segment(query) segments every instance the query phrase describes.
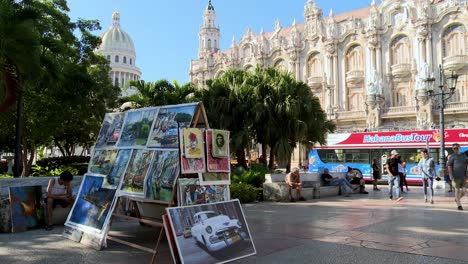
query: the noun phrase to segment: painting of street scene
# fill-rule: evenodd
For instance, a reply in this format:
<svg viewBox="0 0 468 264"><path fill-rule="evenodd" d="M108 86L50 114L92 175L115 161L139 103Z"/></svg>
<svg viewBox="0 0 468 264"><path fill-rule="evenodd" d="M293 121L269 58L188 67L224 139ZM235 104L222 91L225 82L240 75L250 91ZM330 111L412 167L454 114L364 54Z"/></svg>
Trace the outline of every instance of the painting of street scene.
<svg viewBox="0 0 468 264"><path fill-rule="evenodd" d="M125 113L107 113L104 118L104 120L102 124L101 129L96 142L95 148L99 148L114 147L119 138L125 115Z"/></svg>
<svg viewBox="0 0 468 264"><path fill-rule="evenodd" d="M189 127L192 121L193 117L197 104L188 105L166 108L161 108L158 113L158 115L154 123L147 147L178 148L178 128Z"/></svg>
<svg viewBox="0 0 468 264"><path fill-rule="evenodd" d="M42 195L42 186L23 186L19 187L9 187L10 204L12 232L23 232L30 229L41 227L44 223L44 210L41 203Z"/></svg>
<svg viewBox="0 0 468 264"><path fill-rule="evenodd" d="M154 156L152 163L151 168L147 176L145 188L145 194L146 198L154 200L158 200L167 202L171 200L173 193L173 187L175 183L180 171L179 166L179 152L176 150L156 150Z"/></svg>
<svg viewBox="0 0 468 264"><path fill-rule="evenodd" d="M94 231L100 232L103 228L109 213L116 190L114 189L110 189L102 188L104 177L90 174L85 174L78 196L75 202L66 224L68 226L75 227L80 230L85 232Z"/></svg>
<svg viewBox="0 0 468 264"><path fill-rule="evenodd" d="M121 147L146 146L148 138L151 128L154 119L158 112L158 108L151 108L147 109L141 109L127 112L127 115L124 123L124 127L120 138L117 144L117 146Z"/></svg>
<svg viewBox="0 0 468 264"><path fill-rule="evenodd" d="M227 201L230 199L229 186L227 185L200 185L199 179L193 178L180 178L178 181L179 192L178 205L183 206L198 204L203 204L223 201Z"/></svg>
<svg viewBox="0 0 468 264"><path fill-rule="evenodd" d="M144 196L144 185L145 177L147 173L149 168L154 154L154 150L134 149L132 153L126 172L125 172L121 188L123 192Z"/></svg>
<svg viewBox="0 0 468 264"><path fill-rule="evenodd" d="M239 200L231 200L222 202L199 205L166 208L171 224L181 262L185 264L196 264L223 263L256 254L256 250L246 221L240 204Z"/></svg>
<svg viewBox="0 0 468 264"><path fill-rule="evenodd" d="M114 163L115 162L118 150L116 149L104 149L102 150L95 150L93 156L90 161L88 171L91 173L106 175L108 175L109 174Z"/></svg>
<svg viewBox="0 0 468 264"><path fill-rule="evenodd" d="M230 159L229 155L225 156L219 156L219 155L216 157L213 155L214 151L213 149L215 145L221 145L221 142L227 150L228 152L228 147L226 147L227 143L226 145L219 137L217 141L213 141L213 130L207 130L206 133L207 160L207 171L212 172L230 172ZM223 134L220 133L216 134L218 135L218 136ZM223 139L224 141L224 136Z"/></svg>
<svg viewBox="0 0 468 264"><path fill-rule="evenodd" d="M119 186L120 180L127 166L132 150L130 149L120 149L118 151L116 159L109 173L104 181L103 188L106 188L115 189Z"/></svg>

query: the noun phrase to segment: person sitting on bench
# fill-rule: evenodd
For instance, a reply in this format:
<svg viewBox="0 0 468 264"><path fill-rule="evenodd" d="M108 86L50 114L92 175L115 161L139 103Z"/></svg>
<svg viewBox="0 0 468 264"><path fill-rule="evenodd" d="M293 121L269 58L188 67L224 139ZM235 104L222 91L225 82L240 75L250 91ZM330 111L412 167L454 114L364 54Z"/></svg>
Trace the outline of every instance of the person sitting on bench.
<svg viewBox="0 0 468 264"><path fill-rule="evenodd" d="M297 190L299 197L298 201L305 201L305 199L302 195L302 184L300 180L299 168L295 167L296 168L293 168L291 172L287 174L285 178L285 182L289 185L289 193L291 203L296 201L292 194L292 190L295 189Z"/></svg>
<svg viewBox="0 0 468 264"><path fill-rule="evenodd" d="M346 197L350 197L350 192L348 191L346 187L349 187L349 189L354 190L353 186L344 178L334 177L329 174L329 170L325 167L324 172L321 176L321 181L322 179L323 186L339 186L342 194Z"/></svg>

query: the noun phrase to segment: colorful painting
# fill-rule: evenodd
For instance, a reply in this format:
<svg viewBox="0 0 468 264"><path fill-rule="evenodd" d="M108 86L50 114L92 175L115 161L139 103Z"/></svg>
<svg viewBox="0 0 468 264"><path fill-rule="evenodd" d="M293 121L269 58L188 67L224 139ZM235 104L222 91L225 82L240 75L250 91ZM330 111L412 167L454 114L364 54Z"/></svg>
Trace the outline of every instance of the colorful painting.
<svg viewBox="0 0 468 264"><path fill-rule="evenodd" d="M121 131L123 124L125 113L107 113L104 118L99 135L98 136L95 146L96 149L101 148L106 148L115 146L120 136Z"/></svg>
<svg viewBox="0 0 468 264"><path fill-rule="evenodd" d="M200 185L199 179L193 178L180 178L178 181L179 192L178 205L180 206L184 206L196 204L201 204L217 202L223 201L227 201L230 199L229 186L227 185Z"/></svg>
<svg viewBox="0 0 468 264"><path fill-rule="evenodd" d="M184 139L184 153L186 158L202 158L203 156L202 150L203 151L204 151L203 144L203 131L202 129L194 128L184 128L183 130L182 128Z"/></svg>
<svg viewBox="0 0 468 264"><path fill-rule="evenodd" d="M210 130L211 132L211 142L214 142L213 147L211 152L213 157L220 157L218 158L224 157L229 158L230 155L229 150L229 131L221 130Z"/></svg>
<svg viewBox="0 0 468 264"><path fill-rule="evenodd" d="M130 194L134 194L144 196L144 189L145 177L147 173L151 163L154 154L154 150L139 149L135 149L132 153L129 164L125 173L124 176L121 188L122 191Z"/></svg>
<svg viewBox="0 0 468 264"><path fill-rule="evenodd" d="M132 151L131 149L119 149L115 161L109 173L104 181L103 188L116 189L120 183L120 180L125 171L126 168Z"/></svg>
<svg viewBox="0 0 468 264"><path fill-rule="evenodd" d="M99 175L85 174L84 178L81 185L79 193L71 211L65 224L70 227L74 227L81 231L98 233L102 231L105 226L104 223L110 219L111 207L116 191L115 189L102 188L103 184L105 178Z"/></svg>
<svg viewBox="0 0 468 264"><path fill-rule="evenodd" d="M12 232L23 232L29 229L40 227L44 224L44 210L41 203L42 195L42 191L41 186L23 186L19 187L9 187L11 219Z"/></svg>
<svg viewBox="0 0 468 264"><path fill-rule="evenodd" d="M153 122L158 112L158 108L151 108L147 109L140 109L132 111L127 112L126 118L125 118L123 131L117 144L118 147L131 147L146 146Z"/></svg>
<svg viewBox="0 0 468 264"><path fill-rule="evenodd" d="M178 139L178 129L180 128L189 127L192 121L194 113L198 103L194 104L190 104L181 106L173 107L162 107L159 111L150 135L149 141L147 146L150 147L173 148L177 148L179 144Z"/></svg>
<svg viewBox="0 0 468 264"><path fill-rule="evenodd" d="M198 173L201 184L206 185L215 184L213 185L226 184L230 184L230 175L229 173L219 172L207 172L205 173Z"/></svg>
<svg viewBox="0 0 468 264"><path fill-rule="evenodd" d="M181 173L184 174L203 172L205 172L206 171L205 166L205 161L204 156L201 158L189 158L185 157L184 150L184 139L183 135L182 130L180 130L179 135L179 139L181 143L180 146L181 158L180 156L181 168ZM204 154L204 152L201 153Z"/></svg>
<svg viewBox="0 0 468 264"><path fill-rule="evenodd" d="M90 161L89 165L88 170L91 173L106 175L110 173L112 167L115 161L118 151L117 149L104 149L102 150L95 150L93 156Z"/></svg>
<svg viewBox="0 0 468 264"><path fill-rule="evenodd" d="M206 136L207 158L207 171L210 172L230 172L230 160L229 156L219 156L217 157L213 156L214 151L213 147L214 148L218 143L213 144L214 134L214 130L207 130L206 132ZM217 135L222 135L222 133L218 133ZM226 147L226 148L228 152L228 148ZM219 131L221 130L216 130ZM226 132L228 131L223 131Z"/></svg>
<svg viewBox="0 0 468 264"><path fill-rule="evenodd" d="M173 187L175 183L180 171L179 162L179 151L175 150L155 150L154 157L149 172L146 177L145 192L145 197L149 199L162 201L167 202L171 201L173 193Z"/></svg>
<svg viewBox="0 0 468 264"><path fill-rule="evenodd" d="M200 264L223 263L235 260L256 254L256 250L246 221L239 200L227 201L207 204L165 208L168 213L179 256L182 264Z"/></svg>

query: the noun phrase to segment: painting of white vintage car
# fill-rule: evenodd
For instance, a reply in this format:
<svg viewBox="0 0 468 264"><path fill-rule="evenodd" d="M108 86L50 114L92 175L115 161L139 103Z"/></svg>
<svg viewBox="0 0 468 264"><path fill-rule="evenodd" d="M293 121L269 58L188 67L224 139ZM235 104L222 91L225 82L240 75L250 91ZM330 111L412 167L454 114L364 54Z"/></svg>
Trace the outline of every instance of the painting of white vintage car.
<svg viewBox="0 0 468 264"><path fill-rule="evenodd" d="M218 251L244 239L240 231L241 227L241 222L236 219L231 219L225 215L216 213L213 211L202 211L194 214L193 218L195 222L191 229L191 233L197 242L205 246L209 252Z"/></svg>

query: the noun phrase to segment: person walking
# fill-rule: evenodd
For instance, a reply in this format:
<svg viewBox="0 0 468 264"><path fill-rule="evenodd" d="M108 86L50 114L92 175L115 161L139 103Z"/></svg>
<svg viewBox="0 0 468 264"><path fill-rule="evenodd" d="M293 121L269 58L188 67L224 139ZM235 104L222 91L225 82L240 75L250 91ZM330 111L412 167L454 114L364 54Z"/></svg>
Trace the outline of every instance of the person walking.
<svg viewBox="0 0 468 264"><path fill-rule="evenodd" d="M434 160L430 157L429 158L428 150L424 148L421 152L422 157L419 161L418 165L420 173L422 176L422 180L424 191L424 196L425 202L428 202L427 188L429 184L430 196L430 203L432 204L434 203L433 196L434 192L433 187L434 180L436 172L435 168L435 164Z"/></svg>
<svg viewBox="0 0 468 264"><path fill-rule="evenodd" d="M466 185L467 177L467 168L468 162L465 154L460 152L460 146L457 142L452 145L453 152L450 156L448 163L449 173L450 178L455 185L455 201L457 205L458 210L463 210L461 203L461 198L465 195L467 184Z"/></svg>
<svg viewBox="0 0 468 264"><path fill-rule="evenodd" d="M398 169L398 154L397 150L392 150L391 152L391 156L387 161L385 167L386 165L386 170L388 174L388 183L389 199L392 200L393 198L393 185L395 185L395 190L397 198L397 202L401 201L404 198L400 196L400 186L399 188L400 181Z"/></svg>
<svg viewBox="0 0 468 264"><path fill-rule="evenodd" d="M376 158L374 158L373 161L372 165L373 175L373 190L376 191L380 191L380 190L377 186L378 180L382 179L381 178L380 165L378 163Z"/></svg>
<svg viewBox="0 0 468 264"><path fill-rule="evenodd" d="M445 183L449 185L449 189L448 192L453 192L453 187L451 177L450 179L448 164L450 159L450 155L448 155L447 158L447 164L445 172L445 176L444 177Z"/></svg>
<svg viewBox="0 0 468 264"><path fill-rule="evenodd" d="M404 191L404 186L406 186L406 191L409 191L408 184L406 180L406 162L401 159L401 156L398 157L399 163L399 171L400 183L400 187L402 194Z"/></svg>

